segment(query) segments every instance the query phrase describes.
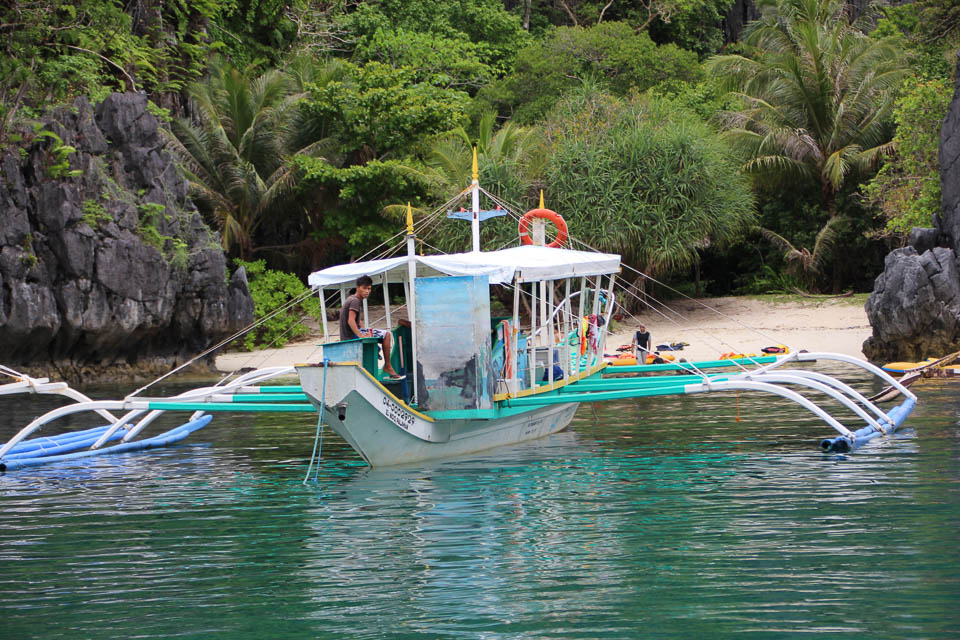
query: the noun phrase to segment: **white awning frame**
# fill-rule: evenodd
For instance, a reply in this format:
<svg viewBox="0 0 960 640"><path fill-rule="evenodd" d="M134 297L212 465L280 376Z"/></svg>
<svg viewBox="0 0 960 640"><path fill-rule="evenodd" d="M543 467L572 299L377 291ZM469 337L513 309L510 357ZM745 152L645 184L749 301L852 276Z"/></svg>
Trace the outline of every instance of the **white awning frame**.
<svg viewBox="0 0 960 640"><path fill-rule="evenodd" d="M620 255L525 245L491 252L473 252L444 255L416 256L418 277L444 275L458 276L471 275L488 275L491 284L548 280L576 277L616 274L620 272ZM335 286L352 282L364 275L372 276L375 284L382 283L385 275L389 282L405 281L408 258L404 256L334 266L310 274L308 284L314 288Z"/></svg>

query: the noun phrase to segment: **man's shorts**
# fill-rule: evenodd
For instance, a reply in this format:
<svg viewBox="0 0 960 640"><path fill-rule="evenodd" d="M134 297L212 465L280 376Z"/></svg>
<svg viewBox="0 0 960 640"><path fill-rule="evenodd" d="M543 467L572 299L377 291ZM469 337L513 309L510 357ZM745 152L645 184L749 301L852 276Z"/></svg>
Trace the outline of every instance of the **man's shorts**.
<svg viewBox="0 0 960 640"><path fill-rule="evenodd" d="M378 329L367 329L360 327L361 337L374 337L382 341L388 332L386 330Z"/></svg>

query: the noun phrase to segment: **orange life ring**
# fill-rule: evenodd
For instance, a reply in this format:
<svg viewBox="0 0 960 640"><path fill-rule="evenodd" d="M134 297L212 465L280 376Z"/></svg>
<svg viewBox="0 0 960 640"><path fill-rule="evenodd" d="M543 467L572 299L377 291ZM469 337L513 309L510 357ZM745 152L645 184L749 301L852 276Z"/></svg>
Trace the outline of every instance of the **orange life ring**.
<svg viewBox="0 0 960 640"><path fill-rule="evenodd" d="M532 245L533 241L530 235L530 229L531 223L534 218L542 218L550 221L557 227L557 235L555 239L546 246L554 248L559 248L563 246L568 238L568 231L567 226L563 218L558 214L551 210L543 208L537 208L529 211L520 219L518 227L521 243L525 245Z"/></svg>

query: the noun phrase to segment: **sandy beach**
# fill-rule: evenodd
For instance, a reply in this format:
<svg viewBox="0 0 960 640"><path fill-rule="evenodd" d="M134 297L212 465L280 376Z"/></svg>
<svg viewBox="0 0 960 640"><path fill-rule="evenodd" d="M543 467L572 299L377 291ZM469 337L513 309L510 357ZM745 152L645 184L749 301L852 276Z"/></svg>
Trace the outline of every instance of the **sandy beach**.
<svg viewBox="0 0 960 640"><path fill-rule="evenodd" d="M724 353L754 353L760 355L762 347L784 345L792 350L827 351L862 357L862 343L873 333L863 306L863 298L815 298L773 302L749 297L725 297L706 299L677 301L661 312L648 311L640 317L650 334L654 345L682 342L690 343L682 352L687 360L713 360ZM607 352L615 350L618 345L631 343L636 321L630 319L615 324L613 333L607 343Z"/></svg>
<svg viewBox="0 0 960 640"><path fill-rule="evenodd" d="M863 357L861 345L872 333L863 305L863 296L852 298L794 298L771 301L749 297L728 297L673 301L662 311L648 310L636 319L627 317L613 323L611 336L607 340L607 352L612 354L619 345L629 344L639 320L643 322L651 334L654 345L681 342L690 343L683 351L673 354L691 360L717 359L723 353L759 353L763 347L784 344L792 350L828 351ZM285 366L320 360L322 334L317 327L309 335L278 349L267 349L250 352L228 352L216 358L216 368L224 372L251 367ZM371 324L378 327L386 326L379 317L371 307ZM330 322L330 327L335 331L336 323Z"/></svg>

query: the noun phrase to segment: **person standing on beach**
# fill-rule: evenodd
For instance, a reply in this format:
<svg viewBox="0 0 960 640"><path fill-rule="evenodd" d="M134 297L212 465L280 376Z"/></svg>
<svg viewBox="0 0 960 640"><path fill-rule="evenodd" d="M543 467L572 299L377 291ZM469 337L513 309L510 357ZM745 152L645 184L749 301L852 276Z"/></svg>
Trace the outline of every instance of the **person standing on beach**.
<svg viewBox="0 0 960 640"><path fill-rule="evenodd" d="M645 364L647 355L653 353L651 349L651 337L645 326L641 323L636 331L632 341L633 352L638 364Z"/></svg>
<svg viewBox="0 0 960 640"><path fill-rule="evenodd" d="M375 337L383 343L384 362L383 371L392 378L398 379L402 378L392 366L392 334L386 330L364 328L359 326L359 319L363 309L363 300L370 296L373 282L371 277L364 275L357 279L356 292L347 298L342 308L339 322L341 340L358 339L362 337Z"/></svg>

